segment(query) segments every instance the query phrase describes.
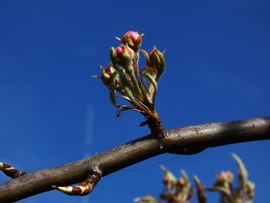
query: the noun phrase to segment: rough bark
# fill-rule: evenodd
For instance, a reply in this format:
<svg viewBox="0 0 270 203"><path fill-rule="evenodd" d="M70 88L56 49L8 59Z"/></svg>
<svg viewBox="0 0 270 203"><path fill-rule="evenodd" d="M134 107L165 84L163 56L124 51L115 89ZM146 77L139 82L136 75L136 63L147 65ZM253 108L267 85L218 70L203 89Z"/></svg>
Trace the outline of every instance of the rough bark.
<svg viewBox="0 0 270 203"><path fill-rule="evenodd" d="M214 147L243 142L265 140L270 139L270 116L264 118L260 118L245 120L226 122L213 123L174 129L166 131L166 137L161 139L154 139L152 134L119 146L97 155L58 167L32 172L4 183L0 185L0 202L14 202L53 189L50 185L68 185L80 182L87 178L93 171L97 172L103 177L136 163L164 153L186 154L192 154L197 153L209 147Z"/></svg>

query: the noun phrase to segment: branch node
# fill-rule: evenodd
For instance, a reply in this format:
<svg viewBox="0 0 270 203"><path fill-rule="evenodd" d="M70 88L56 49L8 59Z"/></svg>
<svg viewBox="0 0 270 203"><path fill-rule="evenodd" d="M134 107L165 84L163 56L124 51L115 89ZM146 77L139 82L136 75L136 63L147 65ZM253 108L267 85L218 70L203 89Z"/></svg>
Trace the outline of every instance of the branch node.
<svg viewBox="0 0 270 203"><path fill-rule="evenodd" d="M92 174L88 176L88 178L79 184L79 185L71 187L72 186L58 186L52 185L52 187L68 195L73 196L73 195L78 196L84 196L90 194L94 189L97 184L101 178L101 176L98 172L94 171L92 171Z"/></svg>

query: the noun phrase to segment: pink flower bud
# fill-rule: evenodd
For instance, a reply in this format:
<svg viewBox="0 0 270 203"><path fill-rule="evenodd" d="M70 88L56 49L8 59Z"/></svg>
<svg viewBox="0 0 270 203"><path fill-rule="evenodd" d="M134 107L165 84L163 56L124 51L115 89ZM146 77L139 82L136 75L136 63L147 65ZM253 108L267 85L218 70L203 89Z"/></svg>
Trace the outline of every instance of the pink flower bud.
<svg viewBox="0 0 270 203"><path fill-rule="evenodd" d="M179 186L183 187L189 184L188 183L184 178L179 178L178 182Z"/></svg>
<svg viewBox="0 0 270 203"><path fill-rule="evenodd" d="M152 62L154 55L155 49L150 52L149 52L148 56L149 54L149 58Z"/></svg>
<svg viewBox="0 0 270 203"><path fill-rule="evenodd" d="M138 33L139 32L131 31L127 31L129 32L125 33L122 40L124 44L129 43L129 42L135 44L136 44L137 40L140 36Z"/></svg>
<svg viewBox="0 0 270 203"><path fill-rule="evenodd" d="M103 84L108 85L110 85L111 84L113 79L112 78L112 74L116 71L111 67L113 66L108 66L110 67L101 67L101 79L103 83Z"/></svg>
<svg viewBox="0 0 270 203"><path fill-rule="evenodd" d="M104 67L103 69L103 73L101 77L103 81L104 79L105 78L109 78L111 75L111 71L109 67Z"/></svg>
<svg viewBox="0 0 270 203"><path fill-rule="evenodd" d="M125 68L131 66L133 62L134 54L133 50L129 48L129 47L125 45L122 45L118 47L114 49L115 48L111 48L110 52L111 58L112 61L117 64Z"/></svg>
<svg viewBox="0 0 270 203"><path fill-rule="evenodd" d="M120 46L115 49L116 55L120 61L128 60L133 57L133 51L128 47L124 46Z"/></svg>
<svg viewBox="0 0 270 203"><path fill-rule="evenodd" d="M143 34L138 34L138 32L132 31L127 31L129 32L125 33L122 39L122 43L125 44L127 44L134 52L138 52L141 46L142 40L142 38Z"/></svg>
<svg viewBox="0 0 270 203"><path fill-rule="evenodd" d="M229 171L222 171L221 173L217 175L217 181L220 182L232 182L233 178L233 174Z"/></svg>
<svg viewBox="0 0 270 203"><path fill-rule="evenodd" d="M158 49L154 48L151 52L148 53L149 57L149 61L152 65L153 67L153 65L158 66L162 65L164 64L160 64L164 61L162 59L164 58L163 53L161 53ZM165 64L163 65L165 66Z"/></svg>
<svg viewBox="0 0 270 203"><path fill-rule="evenodd" d="M158 80L164 72L166 64L166 62L164 56L164 52L166 51L160 52L155 46L154 48L151 52L147 53L146 51L142 50L141 50L144 55L145 55L146 59L146 66L151 68L150 71L152 72L156 72L157 74L155 80L158 81Z"/></svg>
<svg viewBox="0 0 270 203"><path fill-rule="evenodd" d="M172 174L174 173L171 172L162 165L161 166L160 165L161 169L164 173L164 178L168 180L167 181L168 183L172 183L174 186L177 182L177 181L176 177Z"/></svg>
<svg viewBox="0 0 270 203"><path fill-rule="evenodd" d="M169 175L166 175L164 176L162 181L164 185L167 185L171 183L169 182L171 182L169 177L167 176Z"/></svg>

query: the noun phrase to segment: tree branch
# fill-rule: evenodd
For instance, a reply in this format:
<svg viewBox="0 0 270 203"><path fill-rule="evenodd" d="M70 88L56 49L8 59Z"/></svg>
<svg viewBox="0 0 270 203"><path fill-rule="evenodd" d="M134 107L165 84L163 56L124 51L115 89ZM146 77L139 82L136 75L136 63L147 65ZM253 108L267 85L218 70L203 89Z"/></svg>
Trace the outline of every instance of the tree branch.
<svg viewBox="0 0 270 203"><path fill-rule="evenodd" d="M152 134L114 148L97 155L58 167L32 172L7 182L0 185L0 202L13 202L53 189L50 185L68 185L80 182L87 178L93 171L98 173L103 177L136 163L164 153L187 154L193 154L201 151L209 147L216 147L224 145L243 142L265 140L270 139L270 116L264 118L260 118L245 120L226 122L213 123L168 130L165 138L161 139L153 139Z"/></svg>

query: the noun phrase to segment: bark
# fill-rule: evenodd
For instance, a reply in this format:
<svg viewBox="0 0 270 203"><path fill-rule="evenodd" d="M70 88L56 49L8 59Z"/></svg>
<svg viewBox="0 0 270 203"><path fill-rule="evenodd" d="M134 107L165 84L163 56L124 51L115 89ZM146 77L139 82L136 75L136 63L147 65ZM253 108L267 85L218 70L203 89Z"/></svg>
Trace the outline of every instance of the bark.
<svg viewBox="0 0 270 203"><path fill-rule="evenodd" d="M214 123L207 124L174 129L166 131L166 137L159 139L154 139L152 134L119 146L94 156L71 163L53 168L41 170L29 173L20 177L4 183L0 185L0 202L14 202L44 192L54 189L50 185L68 185L80 182L87 178L93 171L98 173L103 177L136 163L164 153L185 154L185 155L197 153L209 147L216 147L229 144L233 144L243 142L265 140L270 139L270 117L245 120Z"/></svg>

